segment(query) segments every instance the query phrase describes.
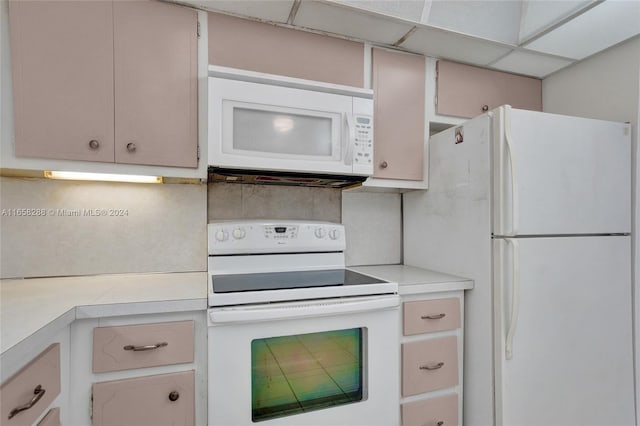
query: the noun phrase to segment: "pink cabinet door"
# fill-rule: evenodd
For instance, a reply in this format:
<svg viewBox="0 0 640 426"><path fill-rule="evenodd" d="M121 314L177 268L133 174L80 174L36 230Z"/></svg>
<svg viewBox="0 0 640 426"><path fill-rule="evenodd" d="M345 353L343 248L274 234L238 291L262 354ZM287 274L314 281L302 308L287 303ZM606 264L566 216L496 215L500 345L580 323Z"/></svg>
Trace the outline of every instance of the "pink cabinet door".
<svg viewBox="0 0 640 426"><path fill-rule="evenodd" d="M195 409L194 370L184 372L174 373L96 383L93 384L93 426L121 426L125 425L146 426L182 426L195 425Z"/></svg>
<svg viewBox="0 0 640 426"><path fill-rule="evenodd" d="M194 362L194 321L188 321L174 322L120 326L96 327L93 334L93 372L98 373L164 365Z"/></svg>
<svg viewBox="0 0 640 426"><path fill-rule="evenodd" d="M457 336L446 337L402 344L402 396L408 396L457 385L458 379Z"/></svg>
<svg viewBox="0 0 640 426"><path fill-rule="evenodd" d="M402 404L401 408L402 418L402 426L459 426L458 413L458 394L445 395L445 396L430 398L413 402Z"/></svg>
<svg viewBox="0 0 640 426"><path fill-rule="evenodd" d="M455 329L460 328L460 304L458 298L449 298L445 299L439 299L408 302L403 302L403 335L410 335Z"/></svg>
<svg viewBox="0 0 640 426"><path fill-rule="evenodd" d="M422 180L424 172L425 80L425 58L420 56L374 48L372 53L373 69L374 111L374 177L389 179Z"/></svg>
<svg viewBox="0 0 640 426"><path fill-rule="evenodd" d="M535 78L519 76L513 74L486 69L442 60L438 60L437 65L437 114L471 118L481 114L485 111L507 104L515 108L542 111L542 91L541 80Z"/></svg>
<svg viewBox="0 0 640 426"><path fill-rule="evenodd" d="M40 422L38 422L37 426L61 426L60 417L60 408L56 407L51 409Z"/></svg>
<svg viewBox="0 0 640 426"><path fill-rule="evenodd" d="M0 423L4 426L15 426L30 425L40 416L56 397L60 393L61 387L60 345L57 343L50 346L27 365L4 383L0 388Z"/></svg>
<svg viewBox="0 0 640 426"><path fill-rule="evenodd" d="M114 158L113 29L112 3L108 1L10 1L9 8L13 83L15 140L15 154L19 157L31 157L112 162Z"/></svg>
<svg viewBox="0 0 640 426"><path fill-rule="evenodd" d="M115 162L122 163L186 167L197 167L197 12L192 9L156 1L114 1L114 13L115 126Z"/></svg>

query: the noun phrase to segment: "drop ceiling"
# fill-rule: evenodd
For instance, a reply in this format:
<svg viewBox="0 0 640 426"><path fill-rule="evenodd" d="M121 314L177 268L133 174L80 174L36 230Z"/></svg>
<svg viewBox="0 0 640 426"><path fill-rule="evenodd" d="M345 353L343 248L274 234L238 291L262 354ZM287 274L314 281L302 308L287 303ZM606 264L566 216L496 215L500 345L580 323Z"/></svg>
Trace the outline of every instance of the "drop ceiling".
<svg viewBox="0 0 640 426"><path fill-rule="evenodd" d="M210 11L215 11L242 17L369 42L375 45L389 46L430 56L541 78L640 34L640 0L373 0L185 0L185 2Z"/></svg>

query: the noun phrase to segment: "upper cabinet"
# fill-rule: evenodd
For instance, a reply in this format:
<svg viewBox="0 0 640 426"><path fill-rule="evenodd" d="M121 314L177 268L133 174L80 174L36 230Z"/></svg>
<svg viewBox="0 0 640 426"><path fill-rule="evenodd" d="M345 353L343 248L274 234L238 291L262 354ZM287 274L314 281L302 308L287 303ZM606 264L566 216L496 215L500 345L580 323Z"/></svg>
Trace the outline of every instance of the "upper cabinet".
<svg viewBox="0 0 640 426"><path fill-rule="evenodd" d="M422 181L425 177L424 157L425 135L425 58L421 56L382 49L374 48L372 54L372 81L374 93L374 178Z"/></svg>
<svg viewBox="0 0 640 426"><path fill-rule="evenodd" d="M92 161L193 168L198 167L197 12L184 7L153 1L122 2L118 1L11 1L9 6L13 76L15 155L21 157Z"/></svg>
<svg viewBox="0 0 640 426"><path fill-rule="evenodd" d="M542 87L541 80L462 64L443 60L438 60L436 67L436 114L448 116L471 118L502 105L508 104L515 108L538 111L542 111Z"/></svg>
<svg viewBox="0 0 640 426"><path fill-rule="evenodd" d="M209 49L209 64L329 83L357 87L364 87L364 44L339 38L291 29L209 12L208 27Z"/></svg>
<svg viewBox="0 0 640 426"><path fill-rule="evenodd" d="M9 5L14 96L14 120L16 147L16 156L111 162L114 160L113 29L112 2L42 1L11 1Z"/></svg>

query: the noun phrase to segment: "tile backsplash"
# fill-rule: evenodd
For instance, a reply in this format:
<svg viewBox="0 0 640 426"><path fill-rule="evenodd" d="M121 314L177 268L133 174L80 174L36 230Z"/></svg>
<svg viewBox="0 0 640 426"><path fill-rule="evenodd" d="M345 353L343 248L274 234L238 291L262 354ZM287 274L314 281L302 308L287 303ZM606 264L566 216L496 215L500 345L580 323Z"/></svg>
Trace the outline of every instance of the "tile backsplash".
<svg viewBox="0 0 640 426"><path fill-rule="evenodd" d="M133 273L207 271L206 222L214 220L237 219L263 219L319 220L345 223L347 238L346 260L348 265L399 263L401 259L401 203L399 194L344 193L336 189L215 183L206 185L180 184L149 185L117 183L52 181L39 179L0 177L0 278L8 278Z"/></svg>
<svg viewBox="0 0 640 426"><path fill-rule="evenodd" d="M114 183L53 181L2 177L0 181L1 200L0 205L0 278L83 275L121 273L206 271L206 185L169 184L149 185Z"/></svg>
<svg viewBox="0 0 640 426"><path fill-rule="evenodd" d="M260 219L265 218L272 219L317 220L335 222L341 222L341 193L339 189L287 186L242 184L232 183L210 183L208 187L208 220L249 219Z"/></svg>
<svg viewBox="0 0 640 426"><path fill-rule="evenodd" d="M346 262L347 266L385 264L398 264L402 262L402 203L401 194L395 193L380 193L344 192L342 198L342 219L347 237Z"/></svg>

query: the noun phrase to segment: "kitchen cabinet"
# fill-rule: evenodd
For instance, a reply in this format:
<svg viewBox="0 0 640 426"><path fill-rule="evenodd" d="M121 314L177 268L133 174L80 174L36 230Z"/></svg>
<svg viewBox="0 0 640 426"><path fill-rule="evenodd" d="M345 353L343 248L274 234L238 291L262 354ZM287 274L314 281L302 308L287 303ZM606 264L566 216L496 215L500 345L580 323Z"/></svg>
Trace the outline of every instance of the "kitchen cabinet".
<svg viewBox="0 0 640 426"><path fill-rule="evenodd" d="M443 424L454 425L461 424L462 370L463 345L461 316L463 301L463 294L459 292L425 295L403 295L403 323L401 379L402 383L401 413L403 426L423 425L425 420L431 419L433 426Z"/></svg>
<svg viewBox="0 0 640 426"><path fill-rule="evenodd" d="M71 407L71 424L90 424L97 426L132 424L175 425L206 424L206 342L206 320L204 312L186 312L181 313L117 316L76 320L71 328L73 370L71 374L71 397L77 404ZM92 417L86 407L91 407Z"/></svg>
<svg viewBox="0 0 640 426"><path fill-rule="evenodd" d="M32 424L46 409L60 393L61 387L61 374L60 343L54 343L45 350L6 382L1 385L1 417L5 425L23 425Z"/></svg>
<svg viewBox="0 0 640 426"><path fill-rule="evenodd" d="M343 39L269 24L216 13L208 13L208 52L209 64L219 66L336 84L364 88L364 47L363 43Z"/></svg>
<svg viewBox="0 0 640 426"><path fill-rule="evenodd" d="M10 426L39 425L48 426L59 425L61 416L64 421L67 417L69 386L68 378L69 370L69 325L59 328L50 326L45 333L37 332L31 336L29 341L15 346L3 352L0 361L2 366L0 370L2 381L0 389L0 424Z"/></svg>
<svg viewBox="0 0 640 426"><path fill-rule="evenodd" d="M421 181L425 178L424 157L425 135L425 59L421 56L378 48L372 50L372 82L374 93L374 178Z"/></svg>
<svg viewBox="0 0 640 426"><path fill-rule="evenodd" d="M141 425L168 426L195 426L194 405L195 400L194 389L194 370L184 372L165 374L137 378L95 383L93 387L93 413L92 426L100 426Z"/></svg>
<svg viewBox="0 0 640 426"><path fill-rule="evenodd" d="M515 108L538 111L542 111L542 84L541 80L483 68L438 59L436 66L436 90L434 102L436 106L436 114L444 116L471 118L502 105L508 104Z"/></svg>
<svg viewBox="0 0 640 426"><path fill-rule="evenodd" d="M97 1L87 2L65 1L11 1L9 7L13 81L15 142L15 156L195 168L198 164L197 149L197 12L191 9L155 1L123 2Z"/></svg>

